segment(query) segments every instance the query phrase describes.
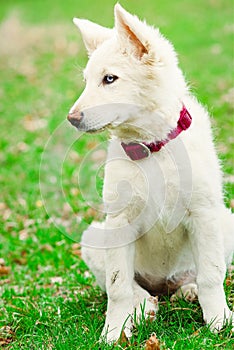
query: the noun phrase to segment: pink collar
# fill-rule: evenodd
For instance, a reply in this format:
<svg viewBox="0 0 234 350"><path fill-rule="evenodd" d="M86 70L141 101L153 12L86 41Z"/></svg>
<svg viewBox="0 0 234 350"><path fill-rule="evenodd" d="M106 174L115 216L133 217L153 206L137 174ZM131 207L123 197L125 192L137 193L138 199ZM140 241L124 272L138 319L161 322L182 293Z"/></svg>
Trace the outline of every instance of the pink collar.
<svg viewBox="0 0 234 350"><path fill-rule="evenodd" d="M157 141L150 143L141 142L143 143L131 142L127 144L128 143L121 142L121 144L125 152L129 157L132 160L139 160L150 157L150 153L157 152L165 145L171 140L175 139L183 130L187 130L190 126L192 121L192 118L190 114L184 105L181 111L180 112L180 117L177 123L177 127L170 132L167 136L167 139L161 141Z"/></svg>

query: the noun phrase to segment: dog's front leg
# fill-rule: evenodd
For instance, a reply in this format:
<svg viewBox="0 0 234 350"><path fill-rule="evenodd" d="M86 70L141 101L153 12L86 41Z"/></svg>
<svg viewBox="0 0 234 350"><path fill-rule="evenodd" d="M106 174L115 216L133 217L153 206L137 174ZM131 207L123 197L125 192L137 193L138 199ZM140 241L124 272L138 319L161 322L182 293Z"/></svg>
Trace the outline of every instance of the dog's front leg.
<svg viewBox="0 0 234 350"><path fill-rule="evenodd" d="M222 233L219 218L219 210L215 211L214 209L203 209L200 211L197 210L195 215L190 217L190 239L197 271L198 298L203 311L204 320L209 323L212 330L220 330L226 321L232 319L232 313L229 309L226 300L223 285L226 269Z"/></svg>
<svg viewBox="0 0 234 350"><path fill-rule="evenodd" d="M127 244L120 247L112 248L107 248L105 254L106 278L106 290L108 298L108 302L105 326L102 333L102 337L107 339L107 342L112 342L117 340L120 337L122 329L127 337L131 336L131 315L133 312L133 304L134 300L133 293L134 267L134 262L135 244L134 239L130 244L128 238L125 243ZM107 234L113 235L113 246L115 246L115 236L122 233L126 234L126 238L133 237L133 229L128 225L122 228L118 227L121 222L123 225L123 220L119 218L115 218L115 220L107 220L108 227L107 228Z"/></svg>

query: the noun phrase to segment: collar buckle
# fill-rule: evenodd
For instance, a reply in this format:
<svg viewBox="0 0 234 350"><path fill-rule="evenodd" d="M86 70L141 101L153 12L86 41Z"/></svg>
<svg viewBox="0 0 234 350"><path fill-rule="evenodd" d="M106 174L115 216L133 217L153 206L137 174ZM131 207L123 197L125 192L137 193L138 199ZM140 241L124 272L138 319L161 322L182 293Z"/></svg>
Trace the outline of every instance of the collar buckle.
<svg viewBox="0 0 234 350"><path fill-rule="evenodd" d="M139 160L146 158L149 158L151 154L150 149L144 144L143 143L131 142L127 144L123 142L121 144L125 152L129 157L132 161Z"/></svg>

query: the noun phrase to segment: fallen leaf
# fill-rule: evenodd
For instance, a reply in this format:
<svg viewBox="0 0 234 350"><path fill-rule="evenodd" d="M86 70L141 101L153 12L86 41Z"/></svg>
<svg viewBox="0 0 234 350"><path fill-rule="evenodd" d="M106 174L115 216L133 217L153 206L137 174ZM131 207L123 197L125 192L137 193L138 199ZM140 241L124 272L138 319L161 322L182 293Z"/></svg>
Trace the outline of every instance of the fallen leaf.
<svg viewBox="0 0 234 350"><path fill-rule="evenodd" d="M90 141L86 144L88 145L86 146L88 150L91 150L97 147L98 145L99 144L95 141Z"/></svg>
<svg viewBox="0 0 234 350"><path fill-rule="evenodd" d="M35 225L35 220L33 219L25 219L24 224L24 226L25 228Z"/></svg>
<svg viewBox="0 0 234 350"><path fill-rule="evenodd" d="M81 250L72 250L72 254L76 256L81 257Z"/></svg>
<svg viewBox="0 0 234 350"><path fill-rule="evenodd" d="M21 152L27 152L29 149L28 143L27 145L25 142L19 142L16 146L18 151Z"/></svg>
<svg viewBox="0 0 234 350"><path fill-rule="evenodd" d="M160 343L158 339L157 338L155 333L152 333L150 337L146 342L145 346L145 350L160 350Z"/></svg>
<svg viewBox="0 0 234 350"><path fill-rule="evenodd" d="M7 209L7 205L3 202L0 202L0 211L2 211L6 209Z"/></svg>
<svg viewBox="0 0 234 350"><path fill-rule="evenodd" d="M6 266L2 266L1 264L0 269L0 276L7 275L10 273L10 268Z"/></svg>
<svg viewBox="0 0 234 350"><path fill-rule="evenodd" d="M0 337L0 347L5 347L3 346L8 345L12 342L13 338L4 338Z"/></svg>
<svg viewBox="0 0 234 350"><path fill-rule="evenodd" d="M230 286L232 283L232 281L231 277L227 277L225 282L226 286Z"/></svg>
<svg viewBox="0 0 234 350"><path fill-rule="evenodd" d="M28 238L28 234L27 230L24 229L20 231L19 234L19 239L22 241L26 240Z"/></svg>
<svg viewBox="0 0 234 350"><path fill-rule="evenodd" d="M72 211L72 207L68 204L70 203L64 203L62 213L62 219L65 220L70 218Z"/></svg>
<svg viewBox="0 0 234 350"><path fill-rule="evenodd" d="M12 281L9 279L4 279L0 280L0 286L2 286L2 285L10 283Z"/></svg>
<svg viewBox="0 0 234 350"><path fill-rule="evenodd" d="M10 334L13 335L14 333L14 332L11 328L10 326L4 326L0 328L0 332L1 336L2 334L6 335Z"/></svg>
<svg viewBox="0 0 234 350"><path fill-rule="evenodd" d="M126 335L124 331L121 332L120 341L122 343L128 343L128 337L127 339Z"/></svg>
<svg viewBox="0 0 234 350"><path fill-rule="evenodd" d="M0 265L5 265L5 260L2 258L0 258Z"/></svg>
<svg viewBox="0 0 234 350"><path fill-rule="evenodd" d="M91 218L96 218L97 216L97 210L91 207L86 210L88 211L86 211L84 216L86 219Z"/></svg>
<svg viewBox="0 0 234 350"><path fill-rule="evenodd" d="M0 347L5 347L5 346L10 344L13 341L14 333L10 327L8 326L4 326L0 328Z"/></svg>
<svg viewBox="0 0 234 350"><path fill-rule="evenodd" d="M27 263L27 259L23 257L16 257L18 258L14 258L13 261L14 262L17 264L22 265L26 265Z"/></svg>
<svg viewBox="0 0 234 350"><path fill-rule="evenodd" d="M2 217L4 221L7 221L10 217L12 213L10 209L8 208L7 208L4 210L3 211Z"/></svg>
<svg viewBox="0 0 234 350"><path fill-rule="evenodd" d="M72 250L82 249L81 248L81 247L80 243L73 243L72 246Z"/></svg>
<svg viewBox="0 0 234 350"><path fill-rule="evenodd" d="M73 255L80 257L81 257L81 247L79 243L76 243L72 244L72 248L71 246L72 250L71 251Z"/></svg>
<svg viewBox="0 0 234 350"><path fill-rule="evenodd" d="M2 258L0 258L0 276L7 275L9 274L10 270L10 268L6 266L5 265L5 260Z"/></svg>
<svg viewBox="0 0 234 350"><path fill-rule="evenodd" d="M17 225L17 223L15 222L11 222L7 221L9 222L5 222L5 228L7 231L11 231L12 234L12 229L16 227Z"/></svg>
<svg viewBox="0 0 234 350"><path fill-rule="evenodd" d="M26 207L27 203L25 199L21 197L19 197L18 200L18 202L21 206Z"/></svg>
<svg viewBox="0 0 234 350"><path fill-rule="evenodd" d="M125 332L123 331L122 331L120 336L118 340L115 343L115 345L118 347L120 344L121 348L123 348L123 345L125 349L125 346L130 345L127 337L126 336Z"/></svg>
<svg viewBox="0 0 234 350"><path fill-rule="evenodd" d="M98 209L92 208L93 207L88 208L84 215L84 218L88 220L90 219L99 220L103 219L104 214L102 206L101 205Z"/></svg>
<svg viewBox="0 0 234 350"><path fill-rule="evenodd" d="M23 123L24 129L28 131L29 132L34 132L40 129L42 129L46 127L47 125L47 121L44 119L35 118L30 115L26 115L23 120Z"/></svg>
<svg viewBox="0 0 234 350"><path fill-rule="evenodd" d="M192 335L192 336L196 336L195 337L200 335L200 330L199 329L195 331Z"/></svg>
<svg viewBox="0 0 234 350"><path fill-rule="evenodd" d="M53 252L51 251L53 251L53 247L49 244L45 244L41 246L41 251Z"/></svg>

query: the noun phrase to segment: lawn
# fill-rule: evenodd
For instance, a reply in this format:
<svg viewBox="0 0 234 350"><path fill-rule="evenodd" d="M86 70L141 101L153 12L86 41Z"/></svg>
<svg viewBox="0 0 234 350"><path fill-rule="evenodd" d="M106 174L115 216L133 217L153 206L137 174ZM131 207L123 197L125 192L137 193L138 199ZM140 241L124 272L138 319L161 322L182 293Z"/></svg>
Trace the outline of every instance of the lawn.
<svg viewBox="0 0 234 350"><path fill-rule="evenodd" d="M104 323L106 304L106 296L96 285L93 277L81 259L79 240L82 232L92 220L102 219L101 193L103 169L101 165L105 157L106 135L92 136L78 135L65 119L68 111L83 89L82 70L87 60L85 51L77 30L71 20L74 16L88 18L107 26L113 26L113 0L90 1L72 0L42 1L10 0L0 4L0 68L1 74L0 97L0 130L1 160L0 183L1 189L0 212L0 346L10 349L99 349L125 348L118 345L113 347L97 343ZM234 30L233 20L234 4L229 0L166 1L142 0L133 2L124 0L121 4L147 21L160 27L162 32L174 43L183 69L194 93L210 111L218 151L223 164L225 188L225 199L227 206L234 207L234 172L233 168L234 138L233 38ZM155 332L161 344L161 349L232 349L234 343L229 327L214 336L203 323L199 303L189 304L182 300L170 305L169 298L160 299L160 307L157 320L149 325L142 321L136 328L133 336L126 348L143 349L151 333ZM224 282L230 306L233 307L234 295L234 280L231 271Z"/></svg>

